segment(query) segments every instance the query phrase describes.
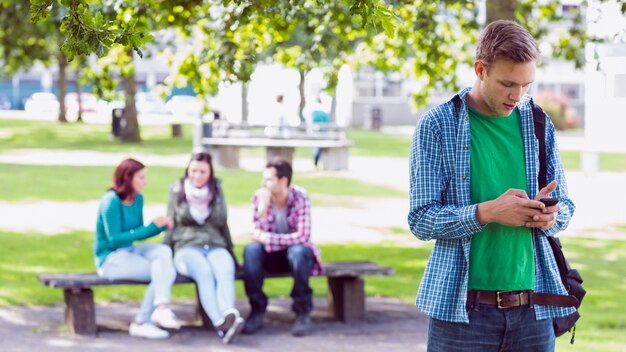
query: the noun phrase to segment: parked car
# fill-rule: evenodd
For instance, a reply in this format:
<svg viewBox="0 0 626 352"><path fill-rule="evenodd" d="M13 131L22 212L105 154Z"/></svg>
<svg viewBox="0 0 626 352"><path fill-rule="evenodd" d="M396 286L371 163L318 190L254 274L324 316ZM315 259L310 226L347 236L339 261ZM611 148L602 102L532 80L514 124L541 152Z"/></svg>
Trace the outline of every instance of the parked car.
<svg viewBox="0 0 626 352"><path fill-rule="evenodd" d="M0 110L10 110L12 105L10 100L8 97L0 95Z"/></svg>
<svg viewBox="0 0 626 352"><path fill-rule="evenodd" d="M79 95L75 92L70 92L65 97L65 103L66 119L73 121L77 119L79 107ZM96 97L92 94L88 93L80 93L80 107L83 113L96 113L98 109L98 101Z"/></svg>
<svg viewBox="0 0 626 352"><path fill-rule="evenodd" d="M83 112L96 112L98 107L98 101L94 95L90 93L80 93L80 107ZM66 112L78 110L79 99L78 93L74 92L66 94L65 101L65 108Z"/></svg>
<svg viewBox="0 0 626 352"><path fill-rule="evenodd" d="M25 103L24 109L27 113L40 115L43 117L58 116L60 108L60 104L58 99L55 94L46 92L38 92L33 94Z"/></svg>
<svg viewBox="0 0 626 352"><path fill-rule="evenodd" d="M173 116L182 115L199 116L202 112L203 104L197 97L189 95L175 95L170 98L167 102L165 106L167 111L173 115Z"/></svg>

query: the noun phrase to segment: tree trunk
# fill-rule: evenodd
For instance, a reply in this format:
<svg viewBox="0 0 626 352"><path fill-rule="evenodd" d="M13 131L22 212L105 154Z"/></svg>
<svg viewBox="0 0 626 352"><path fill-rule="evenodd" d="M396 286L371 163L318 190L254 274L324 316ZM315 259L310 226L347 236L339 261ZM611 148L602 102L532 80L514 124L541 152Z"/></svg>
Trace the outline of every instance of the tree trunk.
<svg viewBox="0 0 626 352"><path fill-rule="evenodd" d="M517 0L487 0L486 7L486 25L496 20L515 20L515 9L517 5Z"/></svg>
<svg viewBox="0 0 626 352"><path fill-rule="evenodd" d="M58 122L65 123L67 122L66 116L65 105L65 97L67 89L67 70L68 62L67 57L64 53L60 52L57 55L58 64L59 66L58 89L59 109Z"/></svg>
<svg viewBox="0 0 626 352"><path fill-rule="evenodd" d="M306 119L304 115L304 109L306 104L305 91L305 76L306 72L303 69L299 70L300 79L299 88L300 99L299 112L299 116L301 125L304 125L306 123Z"/></svg>
<svg viewBox="0 0 626 352"><path fill-rule="evenodd" d="M81 88L80 81L79 83L80 77L80 71L82 67L78 66L76 70L75 78L76 82L76 86L77 100L78 106L77 117L76 122L83 122L82 115L82 105Z"/></svg>
<svg viewBox="0 0 626 352"><path fill-rule="evenodd" d="M242 86L241 95L241 123L244 127L248 125L248 103L247 99L248 95L248 82L241 82Z"/></svg>
<svg viewBox="0 0 626 352"><path fill-rule="evenodd" d="M135 104L136 84L134 73L132 75L123 77L123 84L125 92L125 96L126 102L122 119L121 134L120 138L123 143L134 143L141 142L140 132Z"/></svg>

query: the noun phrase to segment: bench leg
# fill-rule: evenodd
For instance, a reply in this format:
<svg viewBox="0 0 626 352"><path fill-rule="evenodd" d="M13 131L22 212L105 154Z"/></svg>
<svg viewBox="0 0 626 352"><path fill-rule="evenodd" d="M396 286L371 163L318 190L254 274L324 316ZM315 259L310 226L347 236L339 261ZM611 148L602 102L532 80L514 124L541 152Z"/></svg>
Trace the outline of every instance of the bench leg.
<svg viewBox="0 0 626 352"><path fill-rule="evenodd" d="M349 154L348 147L339 147L335 148L322 148L321 160L320 161L324 170L329 170L333 171L340 170L347 170L348 166Z"/></svg>
<svg viewBox="0 0 626 352"><path fill-rule="evenodd" d="M295 148L293 147L267 147L266 150L266 160L269 161L278 156L282 157L286 159L290 162L292 163L293 161L293 156Z"/></svg>
<svg viewBox="0 0 626 352"><path fill-rule="evenodd" d="M198 288L196 285L196 317L201 319L202 325L202 326L207 329L213 329L213 325L210 319L203 308L201 302Z"/></svg>
<svg viewBox="0 0 626 352"><path fill-rule="evenodd" d="M91 335L95 335L97 331L95 316L95 308L93 291L89 288L73 288L64 290L65 308L65 320L71 334Z"/></svg>
<svg viewBox="0 0 626 352"><path fill-rule="evenodd" d="M329 289L328 294L328 305L330 313L337 319L344 322L350 322L364 318L365 308L365 300L364 281L359 277L329 277L328 280Z"/></svg>
<svg viewBox="0 0 626 352"><path fill-rule="evenodd" d="M214 159L214 163L222 166L228 168L239 168L239 146L210 146L210 153Z"/></svg>

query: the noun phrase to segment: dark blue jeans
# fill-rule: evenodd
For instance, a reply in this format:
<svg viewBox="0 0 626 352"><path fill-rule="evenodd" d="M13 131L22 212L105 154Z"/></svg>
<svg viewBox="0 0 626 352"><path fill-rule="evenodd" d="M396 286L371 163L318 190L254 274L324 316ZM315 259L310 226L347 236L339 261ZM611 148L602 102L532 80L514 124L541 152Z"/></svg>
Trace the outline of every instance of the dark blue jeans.
<svg viewBox="0 0 626 352"><path fill-rule="evenodd" d="M430 318L428 352L468 351L485 352L495 351L553 352L555 348L555 337L551 319L536 320L534 310L527 307L519 307L502 309L492 306L480 304L477 308L468 309L470 323L453 323Z"/></svg>
<svg viewBox="0 0 626 352"><path fill-rule="evenodd" d="M267 253L261 243L254 242L247 245L244 251L244 278L245 290L250 302L252 314L265 313L268 300L262 289L263 284L266 273L281 273L290 272L294 279L294 283L291 294L293 300L292 309L296 314L308 314L312 309L312 290L309 285L309 279L314 263L314 254L310 248L300 245L293 245L282 251Z"/></svg>

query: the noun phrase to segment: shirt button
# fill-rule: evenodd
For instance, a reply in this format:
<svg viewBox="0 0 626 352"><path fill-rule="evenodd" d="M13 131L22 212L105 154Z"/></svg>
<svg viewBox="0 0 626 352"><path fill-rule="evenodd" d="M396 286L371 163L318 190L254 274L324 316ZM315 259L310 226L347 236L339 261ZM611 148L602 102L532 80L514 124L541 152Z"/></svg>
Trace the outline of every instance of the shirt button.
<svg viewBox="0 0 626 352"><path fill-rule="evenodd" d="M468 145L464 146L464 151L467 151L468 150L468 146L466 146Z"/></svg>
<svg viewBox="0 0 626 352"><path fill-rule="evenodd" d="M466 181L466 178L468 177L464 176L462 178L463 181Z"/></svg>

